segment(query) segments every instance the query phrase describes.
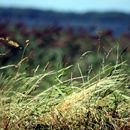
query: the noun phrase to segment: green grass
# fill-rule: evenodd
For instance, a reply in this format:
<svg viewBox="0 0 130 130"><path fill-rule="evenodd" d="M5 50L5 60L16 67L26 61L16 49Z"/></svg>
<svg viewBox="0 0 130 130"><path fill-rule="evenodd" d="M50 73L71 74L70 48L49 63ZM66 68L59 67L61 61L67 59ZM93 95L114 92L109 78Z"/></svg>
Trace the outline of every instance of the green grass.
<svg viewBox="0 0 130 130"><path fill-rule="evenodd" d="M78 65L81 76L77 77L72 77L72 74L69 79L65 74L67 71L71 71L71 66L62 69L57 71L49 71L45 70L38 72L38 67L29 74L22 70L21 69L22 64L5 66L0 68L1 71L7 70L12 73L1 73L0 78L0 129L3 130L29 130L42 129L40 130L49 129L76 129L99 130L109 130L111 129L116 130L128 124L127 120L130 115L130 89L126 88L130 85L130 76L128 70L128 64L123 63L112 66L105 66L94 76L88 78L88 75L83 75Z"/></svg>

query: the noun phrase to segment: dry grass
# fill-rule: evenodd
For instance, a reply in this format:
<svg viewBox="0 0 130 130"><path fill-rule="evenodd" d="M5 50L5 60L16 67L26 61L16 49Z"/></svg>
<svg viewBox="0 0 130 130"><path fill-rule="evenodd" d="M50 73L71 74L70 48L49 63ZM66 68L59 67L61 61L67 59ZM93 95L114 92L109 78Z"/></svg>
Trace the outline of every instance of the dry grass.
<svg viewBox="0 0 130 130"><path fill-rule="evenodd" d="M107 130L117 130L129 122L125 119L129 117L130 103L130 92L127 88L130 81L128 71L126 71L127 67L124 63L110 67L108 67L99 74L89 80L82 83L80 81L76 81L80 77L76 78L76 77L70 80L63 80L59 78L63 72L69 69L69 67L63 69L56 72L54 71L48 72L44 71L41 73L36 73L29 77L25 72L16 71L11 75L7 76L5 75L1 75L0 80L0 128L4 130L11 130L18 129L16 130L45 129L68 129ZM45 90L42 89L45 83L48 78L54 80L50 84L49 88ZM113 69L113 74L108 76L108 73ZM1 68L2 69L8 69L9 66Z"/></svg>

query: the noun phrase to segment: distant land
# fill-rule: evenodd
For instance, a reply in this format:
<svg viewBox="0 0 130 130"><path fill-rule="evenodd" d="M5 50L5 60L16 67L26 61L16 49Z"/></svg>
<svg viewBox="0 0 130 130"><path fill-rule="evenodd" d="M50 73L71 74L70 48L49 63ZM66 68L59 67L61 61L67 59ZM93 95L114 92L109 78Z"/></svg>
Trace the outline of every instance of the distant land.
<svg viewBox="0 0 130 130"><path fill-rule="evenodd" d="M98 30L105 30L109 29L112 30L115 36L119 36L121 33L126 32L130 32L130 14L121 12L97 12L90 12L79 14L81 13L69 13L50 11L43 10L29 9L10 8L4 8L0 7L0 23L9 21L8 22L11 24L14 24L19 22L24 24L29 27L36 27L38 28L50 26L59 26L66 27L70 26L76 29L80 27L84 28L85 29L90 33L94 33Z"/></svg>

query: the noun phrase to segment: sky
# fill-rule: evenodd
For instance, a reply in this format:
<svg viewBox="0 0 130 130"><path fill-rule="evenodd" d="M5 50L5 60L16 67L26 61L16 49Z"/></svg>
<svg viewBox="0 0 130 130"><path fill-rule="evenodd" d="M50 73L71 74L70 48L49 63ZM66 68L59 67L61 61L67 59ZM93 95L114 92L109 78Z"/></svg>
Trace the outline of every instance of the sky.
<svg viewBox="0 0 130 130"><path fill-rule="evenodd" d="M130 13L130 0L0 0L0 7L14 7L27 8L31 8L47 10L53 10L65 12L79 12L79 13L91 11L96 11L100 12L109 11L115 11L126 12Z"/></svg>

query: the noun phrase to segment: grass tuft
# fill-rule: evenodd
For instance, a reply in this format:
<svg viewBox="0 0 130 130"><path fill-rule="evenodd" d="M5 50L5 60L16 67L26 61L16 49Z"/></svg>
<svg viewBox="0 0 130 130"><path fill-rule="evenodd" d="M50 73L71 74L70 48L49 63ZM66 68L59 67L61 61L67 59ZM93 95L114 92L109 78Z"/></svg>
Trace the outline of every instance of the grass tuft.
<svg viewBox="0 0 130 130"><path fill-rule="evenodd" d="M121 63L110 67L106 66L95 76L89 79L81 73L80 66L79 67L81 77L71 77L69 80L64 77L66 71L70 70L70 67L65 68L58 71L45 71L38 73L38 67L35 69L34 74L29 75L24 72L20 71L19 67L15 69L14 73L13 73L8 76L4 74L4 73L0 75L0 129L7 130L12 130L16 129L18 130L43 129L71 129L104 130L117 130L121 128L125 128L128 124L128 120L130 117L130 90L128 88L130 81L130 76L127 67L128 67L125 63ZM16 66L10 65L0 68L1 69L8 69ZM45 89L47 84L50 88Z"/></svg>

